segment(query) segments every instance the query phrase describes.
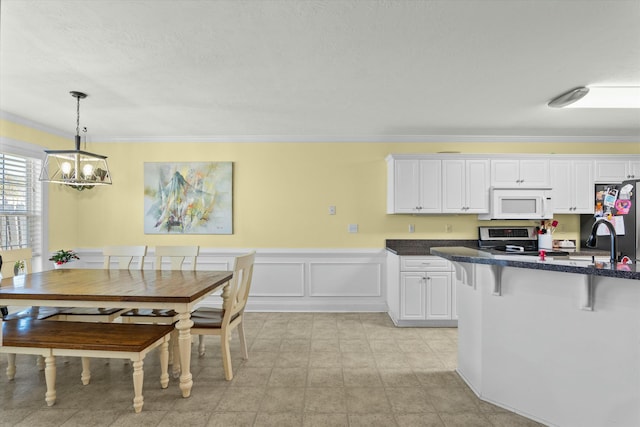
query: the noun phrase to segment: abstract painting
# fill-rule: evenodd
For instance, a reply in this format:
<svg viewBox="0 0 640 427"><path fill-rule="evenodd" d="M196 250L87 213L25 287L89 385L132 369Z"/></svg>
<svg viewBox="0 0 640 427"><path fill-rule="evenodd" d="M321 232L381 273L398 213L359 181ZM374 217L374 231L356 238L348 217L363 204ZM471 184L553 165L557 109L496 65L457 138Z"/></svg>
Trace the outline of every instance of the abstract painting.
<svg viewBox="0 0 640 427"><path fill-rule="evenodd" d="M156 162L144 164L144 234L232 234L232 162L193 162L185 163Z"/></svg>

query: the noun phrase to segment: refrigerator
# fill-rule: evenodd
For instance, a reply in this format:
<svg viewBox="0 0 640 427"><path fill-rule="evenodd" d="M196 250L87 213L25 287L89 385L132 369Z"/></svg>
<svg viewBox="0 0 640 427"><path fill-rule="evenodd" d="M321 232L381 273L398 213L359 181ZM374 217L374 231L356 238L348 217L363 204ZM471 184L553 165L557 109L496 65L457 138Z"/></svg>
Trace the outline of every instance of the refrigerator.
<svg viewBox="0 0 640 427"><path fill-rule="evenodd" d="M585 243L590 235L594 223L598 218L606 217L611 213L611 220L616 230L619 259L626 256L635 264L640 258L640 210L638 204L640 180L629 180L618 184L596 184L594 189L595 193L595 215L580 215L581 231L580 235L581 247L586 247ZM597 231L597 237L596 248L606 251L610 251L610 232L606 226L600 225Z"/></svg>

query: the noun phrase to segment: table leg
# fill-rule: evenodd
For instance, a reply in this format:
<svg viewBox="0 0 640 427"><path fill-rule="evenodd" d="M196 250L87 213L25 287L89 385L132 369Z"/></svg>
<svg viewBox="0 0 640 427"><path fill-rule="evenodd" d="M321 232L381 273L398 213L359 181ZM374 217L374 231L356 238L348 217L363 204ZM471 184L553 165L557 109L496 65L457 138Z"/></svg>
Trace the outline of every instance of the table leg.
<svg viewBox="0 0 640 427"><path fill-rule="evenodd" d="M132 359L132 363L134 371L133 375L134 393L133 406L136 413L142 412L141 411L144 403L144 399L142 393L144 377L143 364L144 364L142 360L136 360Z"/></svg>
<svg viewBox="0 0 640 427"><path fill-rule="evenodd" d="M6 369L6 373L9 380L14 380L16 372L16 354L14 353L9 353L8 355L7 353L7 358L8 364Z"/></svg>
<svg viewBox="0 0 640 427"><path fill-rule="evenodd" d="M90 358L88 357L83 357L81 358L82 364L81 381L83 385L88 385L90 381L91 376L90 365Z"/></svg>
<svg viewBox="0 0 640 427"><path fill-rule="evenodd" d="M54 405L56 398L56 392L55 388L56 378L56 371L55 356L49 355L45 358L45 378L46 386L47 390L45 394L45 400L48 406Z"/></svg>
<svg viewBox="0 0 640 427"><path fill-rule="evenodd" d="M227 307L227 303L230 296L230 283L228 280L223 286L222 293L221 291L221 296L223 300L223 310L225 306L226 307Z"/></svg>
<svg viewBox="0 0 640 427"><path fill-rule="evenodd" d="M161 372L160 381L162 389L167 389L169 382L168 368L169 350L169 343L167 342L165 336L165 340L162 344L160 350L160 360Z"/></svg>
<svg viewBox="0 0 640 427"><path fill-rule="evenodd" d="M180 354L180 365L181 369L180 382L180 388L184 397L189 397L193 383L190 369L191 347L191 327L194 325L190 318L190 312L178 313L178 322L176 323L176 327L179 336L178 339Z"/></svg>

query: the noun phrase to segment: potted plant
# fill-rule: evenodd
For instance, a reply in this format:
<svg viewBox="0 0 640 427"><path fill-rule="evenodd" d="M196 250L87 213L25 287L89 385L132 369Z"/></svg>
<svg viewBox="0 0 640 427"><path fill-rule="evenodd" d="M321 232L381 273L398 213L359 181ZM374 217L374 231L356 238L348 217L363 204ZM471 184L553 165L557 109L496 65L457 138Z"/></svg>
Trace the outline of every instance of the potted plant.
<svg viewBox="0 0 640 427"><path fill-rule="evenodd" d="M20 275L25 273L25 264L23 260L18 260L20 261L16 261L14 265L14 275Z"/></svg>
<svg viewBox="0 0 640 427"><path fill-rule="evenodd" d="M72 250L59 250L53 254L49 260L54 262L54 267L58 268L63 265L74 260L80 259L76 253Z"/></svg>

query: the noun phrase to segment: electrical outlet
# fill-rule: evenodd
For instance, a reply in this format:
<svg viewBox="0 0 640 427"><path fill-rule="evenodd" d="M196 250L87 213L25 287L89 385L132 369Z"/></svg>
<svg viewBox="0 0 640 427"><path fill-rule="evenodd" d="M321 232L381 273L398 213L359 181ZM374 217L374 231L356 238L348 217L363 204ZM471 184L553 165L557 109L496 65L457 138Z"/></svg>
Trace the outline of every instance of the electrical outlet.
<svg viewBox="0 0 640 427"><path fill-rule="evenodd" d="M446 224L445 227L445 232L447 233L451 233L452 231L452 225L450 224Z"/></svg>
<svg viewBox="0 0 640 427"><path fill-rule="evenodd" d="M328 210L329 215L336 215L336 206L330 206L329 205Z"/></svg>
<svg viewBox="0 0 640 427"><path fill-rule="evenodd" d="M408 228L409 232L410 233L414 233L415 231L415 225L413 224L409 224Z"/></svg>
<svg viewBox="0 0 640 427"><path fill-rule="evenodd" d="M348 232L351 233L358 233L358 224L349 224L348 227Z"/></svg>

